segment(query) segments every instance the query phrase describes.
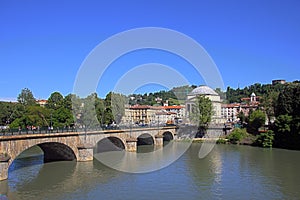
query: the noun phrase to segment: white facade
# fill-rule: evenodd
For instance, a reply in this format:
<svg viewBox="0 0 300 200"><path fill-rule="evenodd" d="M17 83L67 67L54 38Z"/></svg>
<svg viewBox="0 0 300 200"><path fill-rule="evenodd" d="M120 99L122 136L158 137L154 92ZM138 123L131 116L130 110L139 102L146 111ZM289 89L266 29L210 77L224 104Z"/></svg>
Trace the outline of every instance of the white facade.
<svg viewBox="0 0 300 200"><path fill-rule="evenodd" d="M225 121L221 114L221 101L220 97L214 90L207 86L200 86L196 88L191 92L191 93L187 95L186 104L186 116L188 119L191 112L192 112L192 108L195 103L196 97L200 95L203 95L211 100L213 108L212 124L213 123L218 123L216 124L224 123Z"/></svg>

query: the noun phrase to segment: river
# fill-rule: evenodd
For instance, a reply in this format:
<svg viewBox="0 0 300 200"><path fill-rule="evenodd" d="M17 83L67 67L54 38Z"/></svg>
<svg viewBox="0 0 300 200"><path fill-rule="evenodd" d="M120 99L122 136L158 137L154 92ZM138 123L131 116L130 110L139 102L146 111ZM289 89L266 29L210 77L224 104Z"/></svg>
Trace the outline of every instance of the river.
<svg viewBox="0 0 300 200"><path fill-rule="evenodd" d="M295 151L279 149L265 149L247 146L229 145L216 145L212 151L203 159L199 159L198 154L201 144L192 144L190 148L175 162L166 168L153 172L141 174L134 174L121 172L108 168L97 160L90 162L83 162L63 161L43 164L43 157L37 148L31 149L18 159L14 161L9 170L9 179L0 182L0 199L44 199L52 200L69 199L145 199L265 199L300 199L300 151Z"/></svg>

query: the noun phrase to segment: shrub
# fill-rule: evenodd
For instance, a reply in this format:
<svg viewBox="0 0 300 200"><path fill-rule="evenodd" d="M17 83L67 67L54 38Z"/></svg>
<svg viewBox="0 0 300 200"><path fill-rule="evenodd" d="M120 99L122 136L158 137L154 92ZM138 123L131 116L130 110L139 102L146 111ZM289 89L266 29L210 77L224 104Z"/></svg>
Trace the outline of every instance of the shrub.
<svg viewBox="0 0 300 200"><path fill-rule="evenodd" d="M219 138L216 142L218 144L226 144L227 140L226 142L226 139L222 138Z"/></svg>
<svg viewBox="0 0 300 200"><path fill-rule="evenodd" d="M228 139L230 143L236 144L240 142L239 141L246 137L247 135L246 129L236 128L227 136L227 140Z"/></svg>
<svg viewBox="0 0 300 200"><path fill-rule="evenodd" d="M261 146L265 148L271 148L273 144L274 136L274 132L271 130L266 131L268 132L263 132L259 134L256 140L256 144L259 146Z"/></svg>

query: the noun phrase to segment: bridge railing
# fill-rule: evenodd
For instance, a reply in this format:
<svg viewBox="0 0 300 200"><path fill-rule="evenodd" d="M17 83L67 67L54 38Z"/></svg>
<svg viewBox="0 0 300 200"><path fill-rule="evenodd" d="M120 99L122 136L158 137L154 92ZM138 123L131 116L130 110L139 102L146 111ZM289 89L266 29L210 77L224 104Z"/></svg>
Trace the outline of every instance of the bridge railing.
<svg viewBox="0 0 300 200"><path fill-rule="evenodd" d="M133 129L131 130L145 128L145 129L150 128L160 128L164 126L126 126L122 125L122 126L117 125L115 126L101 126L85 128L71 127L52 127L54 128L46 127L37 128L31 129L33 128L19 129L1 129L0 132L0 136L10 136L17 135L36 134L46 134L57 133L76 132L97 131L114 130L121 130L128 129L126 130Z"/></svg>

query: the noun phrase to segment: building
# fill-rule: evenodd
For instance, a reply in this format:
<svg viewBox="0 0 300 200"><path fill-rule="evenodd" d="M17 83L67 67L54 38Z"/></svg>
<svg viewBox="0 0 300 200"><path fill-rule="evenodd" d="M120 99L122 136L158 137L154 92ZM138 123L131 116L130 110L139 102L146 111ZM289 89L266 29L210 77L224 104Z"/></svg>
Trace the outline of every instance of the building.
<svg viewBox="0 0 300 200"><path fill-rule="evenodd" d="M45 105L46 105L48 101L43 99L39 99L41 100L36 100L36 103L40 105L41 107L45 107Z"/></svg>
<svg viewBox="0 0 300 200"><path fill-rule="evenodd" d="M241 98L241 103L222 104L221 109L221 113L222 117L226 119L227 122L235 122L239 121L238 114L239 116L239 113L243 112L245 116L248 116L250 111L251 110L255 110L259 107L260 101L259 103L260 97L255 95L255 93L251 93L250 97Z"/></svg>
<svg viewBox="0 0 300 200"><path fill-rule="evenodd" d="M186 105L186 115L187 119L189 118L191 111L192 113L192 108L195 103L196 99L197 96L202 95L203 95L211 100L213 106L213 110L212 123L217 123L215 124L224 123L225 121L223 117L222 119L221 110L221 100L219 95L211 88L203 85L204 86L200 86L192 90L192 92L187 95L187 98L185 103Z"/></svg>
<svg viewBox="0 0 300 200"><path fill-rule="evenodd" d="M272 80L272 85L281 84L285 84L286 82L286 80L278 79L280 80Z"/></svg>
<svg viewBox="0 0 300 200"><path fill-rule="evenodd" d="M157 124L157 123L161 124L165 124L168 122L172 122L177 123L181 122L184 117L185 111L185 107L183 106L159 106L139 105L135 105L131 106L127 106L125 109L125 113L121 121L122 124Z"/></svg>

